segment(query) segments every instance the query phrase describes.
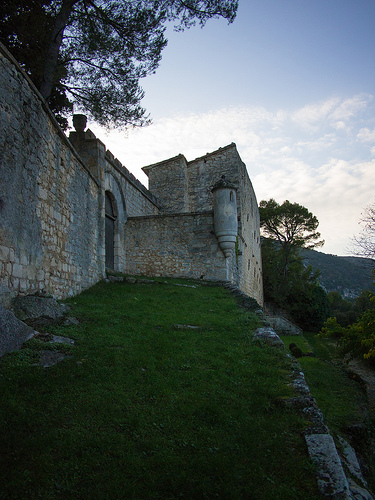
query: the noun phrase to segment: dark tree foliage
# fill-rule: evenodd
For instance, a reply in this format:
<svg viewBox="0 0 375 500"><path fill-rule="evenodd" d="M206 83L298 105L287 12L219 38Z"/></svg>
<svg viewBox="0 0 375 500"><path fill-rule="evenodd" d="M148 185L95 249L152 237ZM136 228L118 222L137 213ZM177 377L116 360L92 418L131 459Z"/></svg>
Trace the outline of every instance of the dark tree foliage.
<svg viewBox="0 0 375 500"><path fill-rule="evenodd" d="M336 317L337 321L341 326L345 327L354 322L357 316L357 314L354 308L354 303L348 301L344 299L338 291L332 291L327 294L329 302L330 308L330 316Z"/></svg>
<svg viewBox="0 0 375 500"><path fill-rule="evenodd" d="M149 122L145 109L141 107L140 102L144 94L139 82L141 78L155 72L161 59L161 54L167 43L165 32L168 23L174 23L175 30L183 30L197 24L204 26L208 19L222 17L230 22L234 20L238 5L238 0L3 0L0 12L0 39L25 68L43 96L49 103L53 111L62 115L71 109L71 103L102 125L123 127L128 125L139 126Z"/></svg>
<svg viewBox="0 0 375 500"><path fill-rule="evenodd" d="M266 303L270 303L287 312L291 320L307 331L318 331L329 316L330 310L327 294L319 284L319 271L314 272L311 266L305 267L302 258L297 249L293 250L288 267L288 273L284 275L284 259L280 245L274 240L262 238L262 258L263 274L264 296Z"/></svg>
<svg viewBox="0 0 375 500"><path fill-rule="evenodd" d="M54 21L52 12L48 10L50 0L3 0L0 4L0 42L4 44L28 74L35 85L39 89L42 81L44 70L44 63L49 42L50 34ZM56 117L62 128L66 129L68 124L64 115L72 113L73 105L68 99L63 84L66 74L66 70L63 65L59 63L49 101L49 105L52 111L56 113Z"/></svg>
<svg viewBox="0 0 375 500"><path fill-rule="evenodd" d="M330 307L330 317L335 318L338 324L342 327L347 327L352 324L354 324L365 311L375 309L375 305L373 298L374 294L368 290L364 290L355 300L348 301L343 298L340 293L336 291L327 293Z"/></svg>
<svg viewBox="0 0 375 500"><path fill-rule="evenodd" d="M260 213L260 223L263 235L278 242L283 262L283 273L287 275L290 262L293 260L294 254L302 248L308 248L310 249L324 245L324 240L319 240L321 235L317 230L319 223L318 219L305 207L296 203L290 203L287 199L281 206L273 199L261 201L259 209Z"/></svg>
<svg viewBox="0 0 375 500"><path fill-rule="evenodd" d="M313 272L311 265L305 268L300 248L313 248L321 245L325 242L319 240L320 234L317 229L319 223L316 217L304 207L298 204L287 201L280 205L273 199L260 202L260 223L263 234L262 243L262 257L264 292L266 302L270 302L287 311L292 320L304 329L318 331L329 315L329 304L327 295L318 283L319 271Z"/></svg>

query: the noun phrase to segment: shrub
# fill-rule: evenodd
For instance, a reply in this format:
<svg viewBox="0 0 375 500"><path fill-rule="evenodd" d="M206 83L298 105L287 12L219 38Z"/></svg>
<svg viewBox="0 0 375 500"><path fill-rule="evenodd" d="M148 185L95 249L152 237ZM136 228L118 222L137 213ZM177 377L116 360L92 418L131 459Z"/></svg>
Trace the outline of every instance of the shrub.
<svg viewBox="0 0 375 500"><path fill-rule="evenodd" d="M361 314L355 323L344 328L338 324L336 318L329 318L325 323L320 334L322 336L329 336L339 338L338 342L341 347L341 355L348 355L352 358L360 355L369 360L375 362L375 309L368 309ZM375 302L375 296L373 293L370 301Z"/></svg>
<svg viewBox="0 0 375 500"><path fill-rule="evenodd" d="M302 350L298 347L296 346L291 349L291 352L294 357L298 358L303 356Z"/></svg>

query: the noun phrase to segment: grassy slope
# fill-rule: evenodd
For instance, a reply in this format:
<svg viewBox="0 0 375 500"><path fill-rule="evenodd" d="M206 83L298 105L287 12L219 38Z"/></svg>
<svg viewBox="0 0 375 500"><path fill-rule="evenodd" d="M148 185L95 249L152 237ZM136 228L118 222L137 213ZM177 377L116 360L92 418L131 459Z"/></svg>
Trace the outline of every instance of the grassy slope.
<svg viewBox="0 0 375 500"><path fill-rule="evenodd" d="M79 326L61 327L54 332L77 339L70 358L53 367L45 369L28 364L36 352L25 350L3 357L0 367L0 499L163 499L305 499L318 498L314 474L301 433L305 424L300 416L279 402L290 395L288 384L289 359L277 349L252 344L250 333L258 324L254 315L238 308L232 296L223 288L200 286L193 288L163 284L150 285L114 283L101 283L70 301L73 315L81 319ZM196 325L200 329L177 329L176 324Z"/></svg>

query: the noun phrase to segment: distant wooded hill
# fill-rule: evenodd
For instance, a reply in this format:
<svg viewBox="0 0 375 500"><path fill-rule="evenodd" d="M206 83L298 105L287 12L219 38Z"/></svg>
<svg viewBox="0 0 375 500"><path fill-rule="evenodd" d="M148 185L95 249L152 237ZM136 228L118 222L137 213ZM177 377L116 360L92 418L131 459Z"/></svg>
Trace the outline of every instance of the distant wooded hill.
<svg viewBox="0 0 375 500"><path fill-rule="evenodd" d="M342 257L311 250L303 250L302 254L305 266L311 264L314 270L319 269L321 272L319 279L321 285L327 292L332 291L338 291L346 299L354 298L360 295L363 290L371 290L375 292L373 272L375 269L375 260L358 257Z"/></svg>

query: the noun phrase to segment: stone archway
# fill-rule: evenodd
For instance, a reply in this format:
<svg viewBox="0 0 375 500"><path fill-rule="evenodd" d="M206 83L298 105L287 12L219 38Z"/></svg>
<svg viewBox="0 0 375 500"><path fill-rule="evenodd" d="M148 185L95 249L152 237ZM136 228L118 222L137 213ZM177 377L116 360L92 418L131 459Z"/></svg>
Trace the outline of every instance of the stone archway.
<svg viewBox="0 0 375 500"><path fill-rule="evenodd" d="M113 197L110 192L106 191L105 194L105 266L107 269L114 270L115 268L115 226L117 213L115 203Z"/></svg>

